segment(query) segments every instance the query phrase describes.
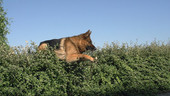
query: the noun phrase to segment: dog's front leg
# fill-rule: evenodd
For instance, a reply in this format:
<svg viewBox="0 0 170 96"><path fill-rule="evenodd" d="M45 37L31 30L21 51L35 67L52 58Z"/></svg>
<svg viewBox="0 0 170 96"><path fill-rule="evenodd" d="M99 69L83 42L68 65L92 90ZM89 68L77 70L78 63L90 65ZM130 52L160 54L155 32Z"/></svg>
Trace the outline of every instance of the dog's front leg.
<svg viewBox="0 0 170 96"><path fill-rule="evenodd" d="M72 62L77 61L81 59L89 60L93 62L95 59L88 55L82 54L70 54L72 55L67 55L66 60L68 62Z"/></svg>

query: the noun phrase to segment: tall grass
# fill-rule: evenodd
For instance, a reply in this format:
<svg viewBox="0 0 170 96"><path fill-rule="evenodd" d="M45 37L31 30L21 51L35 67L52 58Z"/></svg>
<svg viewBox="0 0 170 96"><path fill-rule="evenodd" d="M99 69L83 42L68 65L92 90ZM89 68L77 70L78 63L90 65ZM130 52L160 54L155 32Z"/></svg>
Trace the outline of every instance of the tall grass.
<svg viewBox="0 0 170 96"><path fill-rule="evenodd" d="M105 47L101 48L94 52L87 52L84 54L89 54L99 59L96 62L84 61L69 63L60 60L56 57L54 52L48 50L43 52L36 52L37 46L33 43L29 46L23 47L21 46L9 49L4 46L0 46L0 96L37 96L41 95L50 96L56 96L60 95L65 96L75 96L79 95L86 96L101 96L105 95L112 96L119 95L117 96L130 95L153 95L162 92L170 91L170 45L161 42L155 41L150 44L142 44L144 45L132 44L130 45L125 43L121 45L114 43L110 45L106 45Z"/></svg>

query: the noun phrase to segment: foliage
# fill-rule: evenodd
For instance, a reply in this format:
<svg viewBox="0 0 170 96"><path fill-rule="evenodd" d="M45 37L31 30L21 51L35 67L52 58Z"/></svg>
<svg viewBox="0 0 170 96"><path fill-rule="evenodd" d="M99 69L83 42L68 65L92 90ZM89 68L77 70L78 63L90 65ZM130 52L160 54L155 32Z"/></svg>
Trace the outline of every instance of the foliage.
<svg viewBox="0 0 170 96"><path fill-rule="evenodd" d="M149 45L139 45L135 44L133 45L123 44L121 45L114 43L107 45L103 48L101 48L94 52L86 52L86 53L98 58L97 62L83 61L71 63L67 63L58 59L53 52L48 50L41 52L36 51L37 47L33 42L31 46L24 47L20 46L7 50L6 46L0 46L0 95L3 96L60 96L60 95L65 96L105 96L103 95L112 96L117 96L152 95L161 92L170 91L170 45L154 41Z"/></svg>
<svg viewBox="0 0 170 96"><path fill-rule="evenodd" d="M8 28L9 22L8 18L6 16L7 13L4 11L2 4L2 2L4 1L0 0L0 45L5 44L7 45L7 40L6 36L9 32Z"/></svg>

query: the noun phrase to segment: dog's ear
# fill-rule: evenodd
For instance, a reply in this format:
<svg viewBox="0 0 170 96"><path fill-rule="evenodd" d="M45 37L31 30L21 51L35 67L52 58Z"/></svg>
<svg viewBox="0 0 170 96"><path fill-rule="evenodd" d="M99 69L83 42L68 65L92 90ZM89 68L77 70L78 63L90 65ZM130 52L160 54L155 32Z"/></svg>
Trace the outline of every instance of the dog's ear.
<svg viewBox="0 0 170 96"><path fill-rule="evenodd" d="M89 30L83 35L86 37L86 38L90 36L92 32Z"/></svg>

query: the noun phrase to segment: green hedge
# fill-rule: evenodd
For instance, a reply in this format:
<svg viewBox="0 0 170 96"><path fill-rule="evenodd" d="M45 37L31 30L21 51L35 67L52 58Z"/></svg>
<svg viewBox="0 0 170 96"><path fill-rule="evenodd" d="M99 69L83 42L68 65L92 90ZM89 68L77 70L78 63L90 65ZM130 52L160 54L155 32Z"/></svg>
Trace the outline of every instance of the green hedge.
<svg viewBox="0 0 170 96"><path fill-rule="evenodd" d="M138 45L136 44L132 45L124 44L120 45L113 43L97 50L98 51L92 52L88 52L84 53L98 58L97 62L83 61L71 63L67 63L56 58L55 53L51 52L52 51L36 52L37 45L33 44L25 47L20 46L16 48L9 49L4 46L0 46L0 95L3 96L66 96L113 96L150 95L156 94L160 92L165 92L170 90L170 45L154 41L150 44Z"/></svg>

